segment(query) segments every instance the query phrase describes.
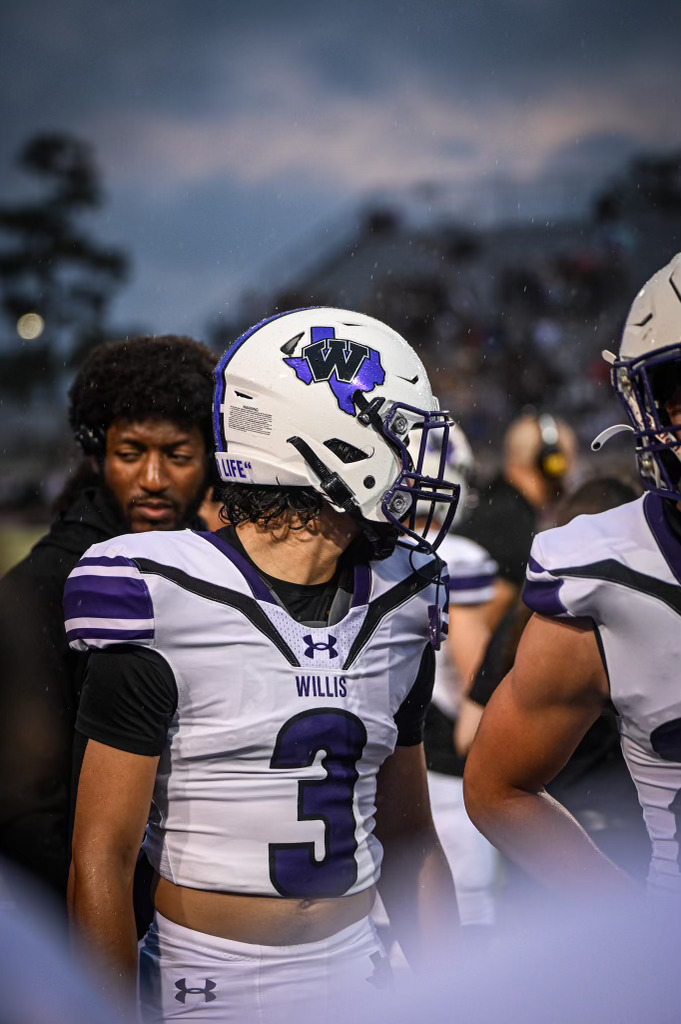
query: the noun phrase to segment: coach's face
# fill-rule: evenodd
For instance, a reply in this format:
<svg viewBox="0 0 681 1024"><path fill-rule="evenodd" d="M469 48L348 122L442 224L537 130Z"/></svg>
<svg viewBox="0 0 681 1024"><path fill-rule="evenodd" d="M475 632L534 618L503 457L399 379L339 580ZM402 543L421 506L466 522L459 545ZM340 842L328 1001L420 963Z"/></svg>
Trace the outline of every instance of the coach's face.
<svg viewBox="0 0 681 1024"><path fill-rule="evenodd" d="M206 450L203 436L197 426L182 427L167 419L152 419L132 422L117 420L107 430L103 480L116 499L132 532L179 529L184 527L202 499L206 484Z"/></svg>

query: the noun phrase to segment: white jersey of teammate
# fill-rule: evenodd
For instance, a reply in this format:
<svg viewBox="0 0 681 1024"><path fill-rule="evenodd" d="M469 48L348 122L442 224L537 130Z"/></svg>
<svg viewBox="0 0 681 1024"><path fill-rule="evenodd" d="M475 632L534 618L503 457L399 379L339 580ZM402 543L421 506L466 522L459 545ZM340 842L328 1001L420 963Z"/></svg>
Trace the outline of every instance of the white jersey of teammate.
<svg viewBox="0 0 681 1024"><path fill-rule="evenodd" d="M81 651L130 642L151 648L164 658L176 679L179 701L159 765L145 847L151 863L162 876L182 886L247 894L320 897L348 895L370 887L379 875L383 849L373 835L377 770L395 747L398 731L393 718L415 682L428 636L429 608L438 600L433 580L439 559L398 548L389 559L355 567L354 594L344 617L320 629L293 620L246 559L214 534L186 532L130 534L91 547L70 577L70 607L78 606L79 614L65 623L71 646Z"/></svg>
<svg viewBox="0 0 681 1024"><path fill-rule="evenodd" d="M448 534L438 548L438 555L446 562L449 579L448 589L450 605L470 606L484 603L492 599L498 570L497 564L481 546L472 540L453 534ZM432 700L442 712L454 719L458 715L461 699L462 682L447 646L444 642L437 655L434 687Z"/></svg>
<svg viewBox="0 0 681 1024"><path fill-rule="evenodd" d="M623 753L635 783L653 848L649 880L653 886L681 890L681 544L671 531L664 514L663 499L649 493L638 500L595 515L581 515L567 525L537 535L531 551L524 598L529 608L543 615L562 618L587 617L594 621L610 685L611 699L619 715Z"/></svg>

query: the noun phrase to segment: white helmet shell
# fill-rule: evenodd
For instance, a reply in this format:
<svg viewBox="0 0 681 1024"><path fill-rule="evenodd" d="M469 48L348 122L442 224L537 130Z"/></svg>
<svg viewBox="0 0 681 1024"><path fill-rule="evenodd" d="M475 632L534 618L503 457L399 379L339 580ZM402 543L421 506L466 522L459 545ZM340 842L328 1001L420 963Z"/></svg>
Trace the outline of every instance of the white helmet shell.
<svg viewBox="0 0 681 1024"><path fill-rule="evenodd" d="M639 292L633 302L626 321L620 345L619 357L612 362L612 380L630 421L636 440L636 457L642 481L646 488L666 498L681 502L681 445L675 431L670 430L670 420L665 407L664 386L674 380L681 381L681 252L663 268L654 274ZM614 432L612 427L603 437Z"/></svg>
<svg viewBox="0 0 681 1024"><path fill-rule="evenodd" d="M325 307L316 307L278 314L251 328L229 348L217 366L214 414L218 470L224 482L285 487L313 487L340 511L357 511L363 519L380 523L394 521L390 509L400 519L412 502L405 476L409 430L416 424L424 424L423 435L431 428L449 423L445 414L440 413L424 367L416 353L398 333L374 318L347 310ZM397 487L386 510L385 498Z"/></svg>

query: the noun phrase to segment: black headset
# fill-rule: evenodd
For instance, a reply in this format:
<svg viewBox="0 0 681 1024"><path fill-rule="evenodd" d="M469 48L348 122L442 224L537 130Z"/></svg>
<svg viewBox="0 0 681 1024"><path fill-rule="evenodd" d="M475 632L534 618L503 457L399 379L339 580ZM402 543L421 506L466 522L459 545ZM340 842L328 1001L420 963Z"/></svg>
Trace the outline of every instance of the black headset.
<svg viewBox="0 0 681 1024"><path fill-rule="evenodd" d="M537 466L544 477L548 479L555 479L564 476L568 467L567 458L559 443L559 428L556 420L550 413L537 414L537 421L540 433L541 445L537 457Z"/></svg>
<svg viewBox="0 0 681 1024"><path fill-rule="evenodd" d="M80 446L84 454L89 456L93 456L100 461L103 460L106 452L106 433L104 429L98 426L90 427L85 424L80 424L74 434L74 439Z"/></svg>

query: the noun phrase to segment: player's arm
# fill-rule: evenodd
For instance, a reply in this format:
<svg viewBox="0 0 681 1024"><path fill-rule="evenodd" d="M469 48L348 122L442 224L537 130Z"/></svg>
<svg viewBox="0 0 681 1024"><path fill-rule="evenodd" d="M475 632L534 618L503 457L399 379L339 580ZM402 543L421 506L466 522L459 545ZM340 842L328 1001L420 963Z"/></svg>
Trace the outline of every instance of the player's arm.
<svg viewBox="0 0 681 1024"><path fill-rule="evenodd" d="M482 659L490 637L487 604L461 605L450 604L449 617L449 632L447 640L449 651L463 683L463 694L467 693Z"/></svg>
<svg viewBox="0 0 681 1024"><path fill-rule="evenodd" d="M432 963L434 958L452 947L458 916L454 886L449 868L432 821L427 784L427 777L423 744L412 746L398 746L379 771L377 796L376 834L384 849L379 890L397 940L414 970Z"/></svg>
<svg viewBox="0 0 681 1024"><path fill-rule="evenodd" d="M132 890L135 867L149 813L159 757L165 746L168 728L177 708L177 687L169 664L154 650L123 644L90 654L77 720L77 730L88 739L78 784L69 893L70 909L75 925L86 933L86 937L116 974L135 979L137 946Z"/></svg>
<svg viewBox="0 0 681 1024"><path fill-rule="evenodd" d="M520 642L514 668L496 690L484 714L467 762L464 780L465 805L472 820L489 840L540 882L563 891L572 882L576 887L591 883L603 888L627 885L625 876L598 850L575 819L543 789L562 768L591 724L596 720L608 698L608 684L595 635L588 621L567 622L533 615Z"/></svg>
<svg viewBox="0 0 681 1024"><path fill-rule="evenodd" d="M87 744L79 781L69 885L69 905L72 919L90 947L94 949L112 972L112 994L124 983L134 989L137 967L137 938L132 893L134 871L148 817L159 757L131 753L90 739Z"/></svg>

